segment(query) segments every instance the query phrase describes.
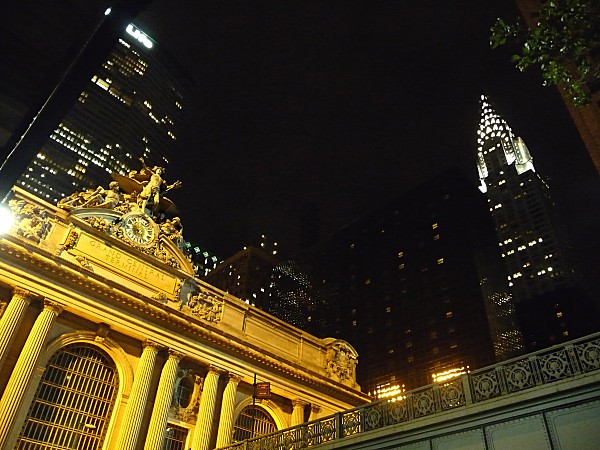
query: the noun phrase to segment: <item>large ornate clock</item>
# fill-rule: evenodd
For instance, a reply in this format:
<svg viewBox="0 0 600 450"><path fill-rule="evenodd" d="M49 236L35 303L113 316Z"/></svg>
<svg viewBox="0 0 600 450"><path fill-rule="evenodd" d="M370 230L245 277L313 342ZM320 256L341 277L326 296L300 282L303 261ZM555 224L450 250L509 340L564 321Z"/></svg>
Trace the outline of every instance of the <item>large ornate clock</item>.
<svg viewBox="0 0 600 450"><path fill-rule="evenodd" d="M130 243L138 246L147 247L152 245L156 241L158 234L158 228L155 222L150 217L145 214L137 212L132 212L123 216L121 223L121 228L123 236Z"/></svg>

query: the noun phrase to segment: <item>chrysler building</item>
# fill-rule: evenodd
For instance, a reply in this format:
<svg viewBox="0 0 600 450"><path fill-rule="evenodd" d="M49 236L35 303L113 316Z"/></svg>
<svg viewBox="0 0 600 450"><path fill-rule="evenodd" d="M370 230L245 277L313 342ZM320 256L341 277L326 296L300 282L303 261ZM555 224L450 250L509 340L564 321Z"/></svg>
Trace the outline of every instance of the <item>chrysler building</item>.
<svg viewBox="0 0 600 450"><path fill-rule="evenodd" d="M557 236L552 216L553 206L548 186L544 180L536 171L532 157L523 139L515 135L505 120L498 114L485 96L481 96L480 102L481 112L477 136L477 165L480 183L479 190L486 195L490 213L493 218L500 252L505 264L508 285L521 316L524 337L529 334L529 344L536 348L543 340L549 343L573 337L565 311L574 306L562 304L570 299L557 293L574 285L574 276L562 250L562 245ZM550 334L541 338L527 331L529 321L543 323L548 321L554 324L546 328Z"/></svg>

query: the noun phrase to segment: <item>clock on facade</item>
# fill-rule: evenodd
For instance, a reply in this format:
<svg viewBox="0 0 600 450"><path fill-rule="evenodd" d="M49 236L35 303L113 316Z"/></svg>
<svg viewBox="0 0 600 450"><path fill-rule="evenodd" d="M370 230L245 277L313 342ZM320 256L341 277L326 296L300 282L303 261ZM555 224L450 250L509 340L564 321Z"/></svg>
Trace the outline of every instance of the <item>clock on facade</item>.
<svg viewBox="0 0 600 450"><path fill-rule="evenodd" d="M124 215L121 221L121 227L123 235L127 241L135 245L146 247L152 245L155 241L158 235L158 231L157 226L152 219L145 214L135 212Z"/></svg>

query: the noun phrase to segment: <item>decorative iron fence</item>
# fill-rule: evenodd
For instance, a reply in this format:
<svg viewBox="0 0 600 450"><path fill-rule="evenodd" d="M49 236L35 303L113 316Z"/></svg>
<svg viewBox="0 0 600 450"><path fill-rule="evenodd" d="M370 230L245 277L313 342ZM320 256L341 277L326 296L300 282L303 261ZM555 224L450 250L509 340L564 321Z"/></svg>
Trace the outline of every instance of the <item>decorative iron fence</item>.
<svg viewBox="0 0 600 450"><path fill-rule="evenodd" d="M592 335L474 371L455 379L439 384L430 385L404 393L401 400L393 401L385 400L367 404L304 424L230 445L226 450L294 450L308 448L327 442L396 424L406 422L426 416L507 395L535 387L574 377L600 369L600 332Z"/></svg>

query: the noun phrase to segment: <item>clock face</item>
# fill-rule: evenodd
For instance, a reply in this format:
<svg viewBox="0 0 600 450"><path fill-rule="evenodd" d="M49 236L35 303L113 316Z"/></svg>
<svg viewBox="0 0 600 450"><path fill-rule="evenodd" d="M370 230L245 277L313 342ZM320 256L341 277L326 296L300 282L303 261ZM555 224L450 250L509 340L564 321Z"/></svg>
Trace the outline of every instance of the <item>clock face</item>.
<svg viewBox="0 0 600 450"><path fill-rule="evenodd" d="M157 235L156 226L150 218L144 214L136 213L125 215L122 221L122 226L123 234L132 244L143 246L147 246L153 243Z"/></svg>

